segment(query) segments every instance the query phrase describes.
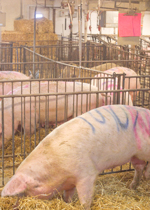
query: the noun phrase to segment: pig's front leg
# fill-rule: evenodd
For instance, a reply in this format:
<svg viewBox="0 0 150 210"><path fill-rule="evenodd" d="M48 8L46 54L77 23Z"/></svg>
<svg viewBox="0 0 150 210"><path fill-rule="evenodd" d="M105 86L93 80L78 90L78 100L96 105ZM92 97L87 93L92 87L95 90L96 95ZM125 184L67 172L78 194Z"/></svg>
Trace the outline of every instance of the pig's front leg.
<svg viewBox="0 0 150 210"><path fill-rule="evenodd" d="M131 160L131 162L133 166L135 169L134 177L132 183L130 185L130 189L134 189L135 190L139 184L140 181L143 174L143 171L146 165L146 162L139 159L135 157L132 157Z"/></svg>
<svg viewBox="0 0 150 210"><path fill-rule="evenodd" d="M89 210L91 205L92 199L94 192L94 187L97 176L93 175L89 176L87 176L82 178L82 179L78 181L76 187L79 199L81 204L84 208L85 210Z"/></svg>
<svg viewBox="0 0 150 210"><path fill-rule="evenodd" d="M64 201L68 203L72 201L72 198L74 194L76 188L74 186L74 188L67 190L64 191L63 196Z"/></svg>

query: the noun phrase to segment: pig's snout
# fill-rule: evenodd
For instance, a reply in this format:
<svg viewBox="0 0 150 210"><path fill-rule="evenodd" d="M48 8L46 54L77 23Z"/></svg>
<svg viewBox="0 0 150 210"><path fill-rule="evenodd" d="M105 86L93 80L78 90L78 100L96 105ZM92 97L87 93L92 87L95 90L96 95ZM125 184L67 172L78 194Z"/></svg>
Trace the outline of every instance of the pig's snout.
<svg viewBox="0 0 150 210"><path fill-rule="evenodd" d="M4 188L1 193L1 197L11 196L20 195L18 196L23 196L25 191L27 187L27 185L23 179L21 178L23 177L17 177L15 174L9 181Z"/></svg>

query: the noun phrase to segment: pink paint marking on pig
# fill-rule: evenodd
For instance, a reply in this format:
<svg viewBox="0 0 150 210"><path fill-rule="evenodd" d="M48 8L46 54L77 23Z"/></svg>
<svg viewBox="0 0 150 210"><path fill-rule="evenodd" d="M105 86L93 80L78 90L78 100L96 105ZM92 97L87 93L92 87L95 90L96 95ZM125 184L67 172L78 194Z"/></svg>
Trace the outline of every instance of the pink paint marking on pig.
<svg viewBox="0 0 150 210"><path fill-rule="evenodd" d="M143 108L131 106L119 105L110 105L94 109L63 124L55 129L39 143L39 144L21 164L18 168L15 174L5 186L1 194L2 197L7 196L23 195L36 196L40 198L47 199L51 198L57 193L64 190L64 200L69 201L72 197L76 188L81 203L86 210L89 210L91 204L94 191L94 185L97 177L103 170L113 168L125 164L130 160L135 169L135 172L133 180L130 186L131 189L136 189L141 179L147 161L150 161L150 135L146 135L144 134L143 130L150 134L150 111ZM141 139L140 148L135 131L136 130ZM149 164L146 170L146 176L148 177L150 170ZM143 129L138 129L141 128L141 122L143 125ZM147 113L147 119L145 117Z"/></svg>
<svg viewBox="0 0 150 210"><path fill-rule="evenodd" d="M114 82L114 80L110 78L106 79L102 79L101 82L100 86L100 90L117 90L118 88L118 80L115 81L115 85ZM119 103L122 104L122 100L123 98L123 103L125 103L125 105L129 105L132 106L133 104L130 94L128 92L123 94L124 93L120 92L120 99ZM104 93L102 93L103 98L104 102L104 105L106 101L106 97L108 97L107 100L107 105L118 103L112 99L114 99L114 94L116 99L117 97L117 93L113 92L109 92L111 93L107 93L107 95ZM122 88L120 85L120 90L122 90Z"/></svg>
<svg viewBox="0 0 150 210"><path fill-rule="evenodd" d="M131 69L123 67L116 67L112 68L103 72L106 74L99 74L94 77L98 77L96 76L100 77L102 76L106 77L110 77L109 73L110 74L117 73L117 74L121 74L125 73L127 77L128 76L132 76L132 78L130 79L126 77L125 80L125 84L123 85L125 85L124 89L140 89L140 85L139 78L136 78L137 75L136 72ZM98 88L98 85L100 89L103 90L103 88L101 84L101 81L105 80L104 79L102 80L95 80L93 79L91 83L93 85L97 86ZM139 92L137 91L135 95L134 92L130 91L129 93L131 96L132 101L134 101L136 98L136 94L137 96ZM109 79L105 81L105 82L109 81ZM122 83L122 78L121 80L121 85ZM134 75L135 77L135 78L133 77ZM118 84L118 79L117 82Z"/></svg>
<svg viewBox="0 0 150 210"><path fill-rule="evenodd" d="M149 116L147 110L143 110L143 112L141 114L137 112L135 108L135 110L133 110L129 108L129 111L131 115L133 124L135 125L134 128L134 132L137 140L138 148L141 149L141 144L142 140L138 132L139 128L140 129L140 133L142 133L143 137L146 138L150 135L150 123L149 123L150 121ZM146 119L145 121L147 122L144 122L143 117L144 115L144 118ZM137 125L136 127L137 123L139 127L138 128L137 130ZM136 112L136 116L135 118L135 114Z"/></svg>

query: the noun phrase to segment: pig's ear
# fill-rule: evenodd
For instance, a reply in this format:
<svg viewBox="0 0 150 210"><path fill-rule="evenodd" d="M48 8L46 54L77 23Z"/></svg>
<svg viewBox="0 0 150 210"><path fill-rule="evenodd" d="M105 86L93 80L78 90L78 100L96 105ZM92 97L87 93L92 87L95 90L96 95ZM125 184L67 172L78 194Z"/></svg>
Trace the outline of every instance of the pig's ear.
<svg viewBox="0 0 150 210"><path fill-rule="evenodd" d="M6 185L3 190L1 194L2 197L7 196L11 196L20 195L24 193L27 187L27 185L22 178L22 181L19 176L14 175Z"/></svg>

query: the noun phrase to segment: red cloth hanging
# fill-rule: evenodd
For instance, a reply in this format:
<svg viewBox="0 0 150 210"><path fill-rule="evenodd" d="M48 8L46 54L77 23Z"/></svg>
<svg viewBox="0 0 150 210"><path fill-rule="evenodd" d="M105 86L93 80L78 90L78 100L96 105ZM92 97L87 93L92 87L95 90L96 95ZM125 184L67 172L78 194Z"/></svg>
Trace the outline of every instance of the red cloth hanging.
<svg viewBox="0 0 150 210"><path fill-rule="evenodd" d="M135 16L131 16L125 15L127 13L119 13L118 24L119 37L137 36L141 36L141 13L134 13L136 14Z"/></svg>

